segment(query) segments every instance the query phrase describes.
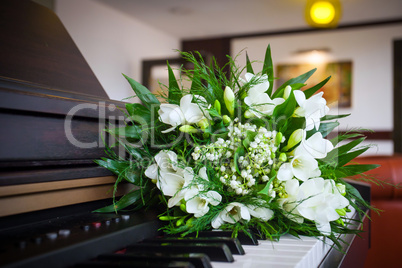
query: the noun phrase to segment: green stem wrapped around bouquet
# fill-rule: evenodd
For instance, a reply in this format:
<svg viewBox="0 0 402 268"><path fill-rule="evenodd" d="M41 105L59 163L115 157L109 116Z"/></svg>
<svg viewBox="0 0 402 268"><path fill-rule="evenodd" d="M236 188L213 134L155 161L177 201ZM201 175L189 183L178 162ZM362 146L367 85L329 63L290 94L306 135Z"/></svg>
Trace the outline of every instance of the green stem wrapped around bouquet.
<svg viewBox="0 0 402 268"><path fill-rule="evenodd" d="M139 186L110 206L98 211L107 211L161 205L166 208L159 218L167 223L163 228L168 233L188 233L214 229L232 230L235 235L238 231L257 230L264 238L277 239L283 234L319 236L326 236L335 241L336 234L359 232L347 228L344 223L348 220L346 212L353 208L364 214L365 208L371 208L361 197L358 191L345 181L346 177L357 175L377 167L377 165L350 165L353 159L366 151L368 147L358 147L364 139L357 134L346 134L330 140L325 138L340 124L335 120L348 115L330 115L322 92L316 93L329 79L306 89L304 84L316 69L289 80L273 91L273 66L270 49L268 45L261 73L255 73L248 57L246 67L239 69L233 59L229 57L231 72L229 76L215 63L208 67L199 55L183 52L182 56L194 65L194 70L181 70L183 79L188 79L191 83L190 88L182 87L182 80L177 80L168 64L169 81L167 95L158 98L142 85L126 76L141 104L126 104L127 115L132 123L122 128L108 130L128 152L130 157L123 159L111 153L111 159L96 160L98 164L109 169L118 176L117 183L124 180ZM350 138L354 139L342 145L338 143ZM160 98L167 100L160 104Z"/></svg>

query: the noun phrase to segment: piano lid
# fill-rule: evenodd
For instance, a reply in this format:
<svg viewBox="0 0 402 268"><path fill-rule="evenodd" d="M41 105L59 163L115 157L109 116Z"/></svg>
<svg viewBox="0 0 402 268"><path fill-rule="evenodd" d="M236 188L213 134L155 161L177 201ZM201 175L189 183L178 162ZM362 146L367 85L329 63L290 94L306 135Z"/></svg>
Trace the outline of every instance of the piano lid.
<svg viewBox="0 0 402 268"><path fill-rule="evenodd" d="M124 103L110 100L92 71L58 17L51 10L28 0L2 0L0 7L0 124L0 186L77 179L110 175L110 172L96 165L93 160L105 156L104 146L100 132L111 124L124 124L124 115L117 107L124 108Z"/></svg>
<svg viewBox="0 0 402 268"><path fill-rule="evenodd" d="M69 92L94 96L108 99L107 95L72 39L56 14L45 7L28 0L3 0L0 9L0 27L1 31L0 40L0 78L10 80L40 85L34 90L54 95L71 97Z"/></svg>

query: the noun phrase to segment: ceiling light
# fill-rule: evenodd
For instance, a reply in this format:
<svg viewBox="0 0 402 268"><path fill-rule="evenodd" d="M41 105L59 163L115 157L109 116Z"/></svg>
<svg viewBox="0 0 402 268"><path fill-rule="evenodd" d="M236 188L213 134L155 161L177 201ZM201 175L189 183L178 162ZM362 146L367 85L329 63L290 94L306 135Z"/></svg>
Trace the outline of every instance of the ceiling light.
<svg viewBox="0 0 402 268"><path fill-rule="evenodd" d="M314 27L321 28L333 28L337 26L341 16L341 5L339 0L307 0L307 3L305 11L305 17L308 24Z"/></svg>

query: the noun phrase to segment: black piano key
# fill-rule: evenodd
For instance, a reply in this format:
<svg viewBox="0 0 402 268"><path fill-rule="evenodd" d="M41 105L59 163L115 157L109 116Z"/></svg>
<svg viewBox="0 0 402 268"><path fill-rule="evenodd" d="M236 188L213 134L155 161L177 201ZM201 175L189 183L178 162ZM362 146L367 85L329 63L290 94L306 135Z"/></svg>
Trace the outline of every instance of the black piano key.
<svg viewBox="0 0 402 268"><path fill-rule="evenodd" d="M161 261L172 261L189 262L193 264L195 268L212 268L211 264L210 259L207 255L203 254L196 253L182 254L178 254L158 253L152 252L144 253L132 252L125 254L106 254L100 255L97 259L102 261L107 260L111 261L112 260L133 260L142 261L151 259Z"/></svg>
<svg viewBox="0 0 402 268"><path fill-rule="evenodd" d="M130 260L123 261L91 261L80 263L73 267L80 268L110 268L119 267L128 268L132 267L137 268L195 268L191 262L175 261L168 261L146 260L142 261Z"/></svg>
<svg viewBox="0 0 402 268"><path fill-rule="evenodd" d="M237 237L242 245L257 245L259 244L257 239L253 232L249 232L250 236L244 232L242 231L238 232L238 236ZM201 231L203 232L198 232L198 235L194 233L195 234L190 234L190 236L207 237L231 237L232 235L232 231Z"/></svg>
<svg viewBox="0 0 402 268"><path fill-rule="evenodd" d="M231 251L232 254L240 255L244 255L246 253L245 252L239 240L240 239L235 238L225 237L197 237L199 238L191 237L183 237L185 238L177 237L162 237L160 238L145 239L144 242L156 242L160 243L161 241L165 241L171 243L223 243L227 245Z"/></svg>
<svg viewBox="0 0 402 268"><path fill-rule="evenodd" d="M229 248L226 244L221 243L209 244L196 243L190 244L186 244L163 242L158 243L140 243L128 246L126 250L127 253L136 252L148 252L171 253L203 253L209 256L212 261L229 262L233 262L234 260L233 256Z"/></svg>

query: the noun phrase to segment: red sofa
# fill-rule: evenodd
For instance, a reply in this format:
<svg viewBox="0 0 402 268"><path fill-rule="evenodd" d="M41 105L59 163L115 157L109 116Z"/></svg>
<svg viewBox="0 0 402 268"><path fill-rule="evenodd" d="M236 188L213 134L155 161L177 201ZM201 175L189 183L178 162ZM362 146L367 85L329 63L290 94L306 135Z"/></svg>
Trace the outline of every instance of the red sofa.
<svg viewBox="0 0 402 268"><path fill-rule="evenodd" d="M366 260L364 268L383 268L402 267L402 201L402 189L388 185L378 185L371 183L371 204L375 207L381 210L380 214L371 211L371 246L368 252L368 256ZM402 155L394 155L392 156L381 156L363 157L356 159L356 162L363 164L378 164L382 166L366 173L373 175L379 180L395 185L402 184Z"/></svg>

